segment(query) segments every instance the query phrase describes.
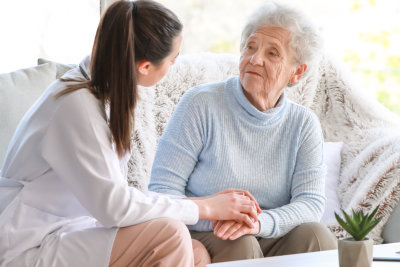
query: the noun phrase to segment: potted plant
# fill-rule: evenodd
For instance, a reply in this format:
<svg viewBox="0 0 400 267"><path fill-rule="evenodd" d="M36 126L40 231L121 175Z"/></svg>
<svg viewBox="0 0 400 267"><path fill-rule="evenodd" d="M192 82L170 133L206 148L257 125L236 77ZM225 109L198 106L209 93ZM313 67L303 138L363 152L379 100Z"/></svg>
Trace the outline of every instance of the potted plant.
<svg viewBox="0 0 400 267"><path fill-rule="evenodd" d="M342 228L349 233L353 237L349 238L339 239L338 243L339 261L340 267L366 267L371 266L373 255L372 253L373 249L373 240L367 237L368 233L381 221L382 217L376 218L379 207L378 205L370 214L366 213L366 214L361 210L357 212L353 210L351 216L343 210L344 220L335 212L336 219Z"/></svg>

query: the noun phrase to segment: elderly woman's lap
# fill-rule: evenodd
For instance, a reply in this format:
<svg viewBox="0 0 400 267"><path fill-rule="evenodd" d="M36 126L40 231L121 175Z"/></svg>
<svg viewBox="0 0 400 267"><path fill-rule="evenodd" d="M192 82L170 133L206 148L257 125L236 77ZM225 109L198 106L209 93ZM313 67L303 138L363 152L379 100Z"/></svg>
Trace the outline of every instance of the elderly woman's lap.
<svg viewBox="0 0 400 267"><path fill-rule="evenodd" d="M210 254L212 262L219 262L240 260L292 254L335 249L337 248L337 240L327 227L319 223L305 223L295 228L284 236L277 238L262 238L249 235L243 236L236 240L223 240L218 238L211 232L199 232L191 231L192 238L198 240L204 244Z"/></svg>
<svg viewBox="0 0 400 267"><path fill-rule="evenodd" d="M337 239L326 226L320 223L305 223L295 228L285 235L279 238L274 238L266 239L260 238L259 241L260 246L265 256L276 256L308 252L328 250L337 248Z"/></svg>
<svg viewBox="0 0 400 267"><path fill-rule="evenodd" d="M203 243L203 244L207 249L210 255L212 262L219 262L232 261L246 259L251 259L263 257L261 249L256 237L249 235L243 236L235 240L223 240L217 237L211 232L199 232L191 231L191 235L193 239L196 239Z"/></svg>

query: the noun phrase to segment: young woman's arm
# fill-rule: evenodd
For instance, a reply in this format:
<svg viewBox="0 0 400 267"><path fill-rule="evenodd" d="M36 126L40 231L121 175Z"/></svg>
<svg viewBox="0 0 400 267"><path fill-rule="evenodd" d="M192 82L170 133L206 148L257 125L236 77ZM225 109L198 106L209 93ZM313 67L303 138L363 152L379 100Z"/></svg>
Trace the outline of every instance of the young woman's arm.
<svg viewBox="0 0 400 267"><path fill-rule="evenodd" d="M115 226L122 227L136 224L156 218L167 217L178 219L187 224L195 224L198 220L199 215L205 218L223 219L228 217L240 221L249 221L248 216L244 214L250 210L248 206L249 200L231 193L220 196L216 196L194 202L187 199L173 199L159 194L147 195L134 188L130 188L121 172L117 155L113 149L111 141L111 134L105 118L104 112L95 97L87 89L82 89L59 98L56 110L52 110L49 125L41 144L43 158L47 161L51 168L72 194L89 213L105 226Z"/></svg>
<svg viewBox="0 0 400 267"><path fill-rule="evenodd" d="M161 195L148 196L138 190L129 187L121 171L118 157L112 146L110 130L106 121L104 112L98 100L85 88L56 99L57 109L50 111L50 123L41 144L43 157L48 163L51 169L72 193L70 197L75 197L84 208L103 225L123 227L162 217L171 217L181 220L187 224L195 224L198 219L198 207L190 200L174 200Z"/></svg>

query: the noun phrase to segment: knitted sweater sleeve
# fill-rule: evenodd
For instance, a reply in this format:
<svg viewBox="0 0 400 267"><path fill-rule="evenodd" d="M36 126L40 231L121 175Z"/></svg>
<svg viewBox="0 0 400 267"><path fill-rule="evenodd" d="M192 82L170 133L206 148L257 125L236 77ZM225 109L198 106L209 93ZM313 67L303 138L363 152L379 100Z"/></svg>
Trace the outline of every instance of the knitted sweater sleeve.
<svg viewBox="0 0 400 267"><path fill-rule="evenodd" d="M159 141L152 169L149 190L161 193L183 196L187 195L185 191L191 174L195 168L200 154L205 142L207 129L211 123L207 115L207 101L196 88L193 88L186 92L177 105ZM197 224L188 226L191 230L202 231L212 231L211 221L207 220L199 220Z"/></svg>
<svg viewBox="0 0 400 267"><path fill-rule="evenodd" d="M201 105L195 104L199 100L196 96L194 89L187 91L175 108L174 112L163 133L159 141L151 173L151 180L149 186L149 190L174 195L185 195L185 189L190 175L194 169L203 145L204 134L203 133L204 115L200 108Z"/></svg>
<svg viewBox="0 0 400 267"><path fill-rule="evenodd" d="M303 223L312 222L318 222L323 214L325 203L324 189L326 168L323 162L323 134L317 117L310 112L308 118L305 122L299 137L299 145L296 157L296 162L291 184L291 198L289 204L273 209L265 210L259 216L261 228L258 236L265 238L273 238L283 236L297 226Z"/></svg>

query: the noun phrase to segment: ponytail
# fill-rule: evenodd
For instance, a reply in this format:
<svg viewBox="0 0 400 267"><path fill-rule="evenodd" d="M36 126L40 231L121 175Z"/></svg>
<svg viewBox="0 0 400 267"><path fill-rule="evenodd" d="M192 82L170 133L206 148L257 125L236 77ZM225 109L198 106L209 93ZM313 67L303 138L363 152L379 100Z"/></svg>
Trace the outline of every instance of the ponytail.
<svg viewBox="0 0 400 267"><path fill-rule="evenodd" d="M182 25L175 14L157 2L146 0L141 0L133 2L125 1L117 1L108 8L101 19L97 31L92 51L90 67L90 81L72 85L57 95L57 97L82 88L88 88L101 102L103 106L110 105L110 116L109 125L117 153L121 157L128 151L130 151L131 135L134 125L134 110L138 96L137 89L138 82L136 64L142 60L147 60L156 66L172 52L173 39L181 33ZM61 81L70 81L62 78Z"/></svg>

